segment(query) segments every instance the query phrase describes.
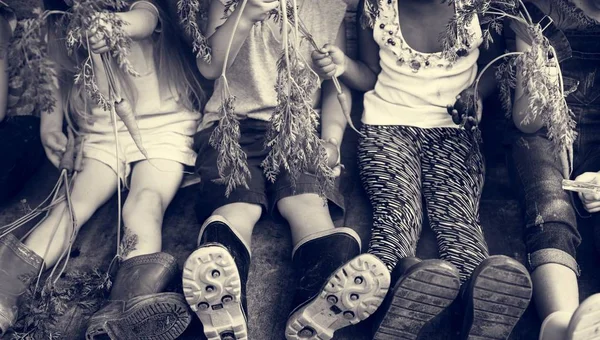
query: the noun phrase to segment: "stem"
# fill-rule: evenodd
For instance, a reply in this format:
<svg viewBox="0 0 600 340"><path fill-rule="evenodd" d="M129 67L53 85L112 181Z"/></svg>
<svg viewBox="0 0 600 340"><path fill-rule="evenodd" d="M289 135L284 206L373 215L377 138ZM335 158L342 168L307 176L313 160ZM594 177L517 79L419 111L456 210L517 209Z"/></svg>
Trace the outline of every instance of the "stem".
<svg viewBox="0 0 600 340"><path fill-rule="evenodd" d="M530 26L528 25L532 25L522 18L520 18L516 16L508 14L497 9L494 10L498 10L498 12L494 11L487 11L486 14L490 14L495 15L502 17L507 17L524 24Z"/></svg>
<svg viewBox="0 0 600 340"><path fill-rule="evenodd" d="M115 106L111 104L111 112L113 123L113 131L115 138L116 162L116 169L117 177L116 175L117 187L117 200L118 204L117 208L118 212L117 221L117 257L120 257L121 229L121 206L122 202L121 193L120 167L120 161L118 157L119 153L119 141L117 127L117 118Z"/></svg>
<svg viewBox="0 0 600 340"><path fill-rule="evenodd" d="M285 59L285 63L288 75L291 80L290 57L289 59L288 26L287 0L280 0L280 4L282 8L282 15L281 19L282 25L282 40L283 48Z"/></svg>
<svg viewBox="0 0 600 340"><path fill-rule="evenodd" d="M532 17L530 15L527 10L523 1L521 0L519 0L519 2L522 9L523 7L523 11L527 16L527 18L530 23L533 23Z"/></svg>
<svg viewBox="0 0 600 340"><path fill-rule="evenodd" d="M295 34L294 49L298 52L300 36L299 27L299 21L300 19L297 12L297 0L292 0L293 7L293 11L294 33Z"/></svg>
<svg viewBox="0 0 600 340"><path fill-rule="evenodd" d="M241 5L240 6L239 10L239 14L236 19L234 25L231 36L229 40L228 45L226 50L226 54L224 59L224 63L221 76L222 78L226 79L226 72L227 70L229 57L234 38L239 25L240 20L247 3L247 0L243 0Z"/></svg>
<svg viewBox="0 0 600 340"><path fill-rule="evenodd" d="M475 94L475 98L474 96L475 103L477 103L477 99L478 93L477 89L482 76L487 70L490 67L497 61L506 57L514 55L515 56L525 54L522 52L510 52L501 55L495 58L486 65L481 71L477 77L474 84Z"/></svg>

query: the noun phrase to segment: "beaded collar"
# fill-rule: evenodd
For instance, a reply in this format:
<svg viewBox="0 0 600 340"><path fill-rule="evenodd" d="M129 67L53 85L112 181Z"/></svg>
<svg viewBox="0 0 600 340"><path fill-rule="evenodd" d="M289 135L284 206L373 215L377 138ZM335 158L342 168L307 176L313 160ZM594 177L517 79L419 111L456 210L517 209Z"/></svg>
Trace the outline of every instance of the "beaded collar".
<svg viewBox="0 0 600 340"><path fill-rule="evenodd" d="M374 32L374 37L376 41L390 50L397 57L397 65L401 66L406 65L414 72L432 67L445 68L450 69L455 64L457 60L468 55L473 50L477 47L476 39L481 37L480 31L479 37L473 27L479 28L479 24L475 13L468 29L458 29L458 27L466 27L466 23L462 22L456 22L456 25L451 25L456 28L457 40L458 43L452 46L444 47L444 51L432 53L425 53L416 51L408 45L402 35L400 27L398 0L384 0L379 2L378 11L373 28ZM464 6L463 1L455 1L456 11L458 11Z"/></svg>

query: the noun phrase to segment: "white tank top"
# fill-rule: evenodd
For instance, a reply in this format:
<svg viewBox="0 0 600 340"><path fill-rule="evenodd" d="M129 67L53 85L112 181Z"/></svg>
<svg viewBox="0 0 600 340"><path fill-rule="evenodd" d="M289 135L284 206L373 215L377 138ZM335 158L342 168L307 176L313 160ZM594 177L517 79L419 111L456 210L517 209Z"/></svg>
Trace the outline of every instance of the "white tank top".
<svg viewBox="0 0 600 340"><path fill-rule="evenodd" d="M455 58L446 57L442 52L434 53L420 53L408 46L401 33L398 11L398 0L380 1L380 11L373 28L373 36L380 48L380 62L381 70L374 89L365 94L362 123L373 125L406 125L424 128L447 127L456 127L446 109L447 105L455 102L456 96L473 83L477 74L477 62L479 55L479 47L482 42L482 33L477 15L473 16L472 22L466 24L466 33L457 40L465 42L458 44L452 52ZM456 2L457 9L465 5L465 0Z"/></svg>

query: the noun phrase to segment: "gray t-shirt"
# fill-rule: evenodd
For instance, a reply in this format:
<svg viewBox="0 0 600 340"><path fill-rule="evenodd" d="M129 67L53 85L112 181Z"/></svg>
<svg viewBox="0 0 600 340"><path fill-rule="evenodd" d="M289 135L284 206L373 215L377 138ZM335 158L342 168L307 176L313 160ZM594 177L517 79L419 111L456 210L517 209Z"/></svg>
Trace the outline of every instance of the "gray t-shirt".
<svg viewBox="0 0 600 340"><path fill-rule="evenodd" d="M277 37L279 33L279 24L271 21L256 23L251 29L234 62L227 70L227 79L232 95L236 97L235 106L236 113L242 117L263 120L269 120L277 104L277 96L274 88L277 77L277 64L281 51L281 42ZM339 28L344 19L347 5L344 0L298 0L298 14L319 47L327 43L335 43ZM215 89L205 108L205 114L199 129L204 129L219 119L218 110L221 104L222 88L222 79L215 81ZM300 46L300 53L312 65L310 55L313 49L307 41L303 40Z"/></svg>

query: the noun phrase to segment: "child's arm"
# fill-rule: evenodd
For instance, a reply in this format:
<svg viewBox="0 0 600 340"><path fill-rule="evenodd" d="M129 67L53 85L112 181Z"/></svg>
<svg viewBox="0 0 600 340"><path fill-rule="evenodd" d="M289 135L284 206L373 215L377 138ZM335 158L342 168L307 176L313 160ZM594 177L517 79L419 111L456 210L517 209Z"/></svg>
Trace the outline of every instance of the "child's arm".
<svg viewBox="0 0 600 340"><path fill-rule="evenodd" d="M517 128L523 132L528 133L533 133L539 130L543 125L542 117L538 115L535 119L529 119L526 125L524 121L529 112L529 98L525 94L522 85L523 80L522 73L519 68L517 68L516 75L516 81L515 96L512 115L513 117L513 121ZM528 44L517 36L516 39L516 48L517 52L523 52L531 48ZM549 67L548 71L552 71Z"/></svg>
<svg viewBox="0 0 600 340"><path fill-rule="evenodd" d="M337 91L332 80L326 80L322 85L321 126L321 138L327 142L333 144L337 149L339 163L340 148L343 138L347 122L337 97ZM345 51L346 42L345 33L345 23L341 23L336 40L335 45L343 54ZM352 103L351 92L344 83L340 83L342 90L346 95L344 99L347 101L347 107L351 108ZM340 175L341 168L337 165L333 171L336 176Z"/></svg>
<svg viewBox="0 0 600 340"><path fill-rule="evenodd" d="M279 1L275 0L248 0L242 13L241 1L237 6L235 10L224 20L225 7L221 0L211 0L206 34L208 38L208 43L211 48L211 59L210 63L206 62L203 58L197 58L197 65L202 75L209 79L216 79L221 76L225 60L230 39L234 35L228 59L228 67L233 63L240 49L254 24L265 19L270 11L279 6ZM239 17L239 22L236 29L235 25Z"/></svg>
<svg viewBox="0 0 600 340"><path fill-rule="evenodd" d="M5 118L7 109L8 85L8 62L7 57L8 53L9 43L12 34L11 32L11 28L8 21L4 17L0 15L0 123Z"/></svg>
<svg viewBox="0 0 600 340"><path fill-rule="evenodd" d="M150 1L137 1L131 6L129 11L116 13L117 16L126 23L122 28L127 36L134 40L140 40L150 37L155 31L158 25L159 15L158 9ZM111 48L107 45L107 41L102 36L95 34L96 32L90 30L89 35L90 48L93 52L98 54L108 52ZM110 25L106 21L104 25Z"/></svg>
<svg viewBox="0 0 600 340"><path fill-rule="evenodd" d="M339 76L343 82L352 88L364 92L373 89L377 80L377 76L381 70L379 63L379 47L373 38L373 33L371 29L363 29L360 24L360 19L357 19L358 31L358 42L359 60L354 60L350 58L337 46L329 45L325 45L321 51L314 51L312 57L314 62L317 67L317 72L323 79L329 79L334 76Z"/></svg>
<svg viewBox="0 0 600 340"><path fill-rule="evenodd" d="M55 80L54 86L52 86L53 95L55 99L55 103L54 108L50 111L41 113L40 134L41 140L48 158L55 167L58 167L60 162L61 157L65 150L67 143L67 136L62 132L63 120L63 105L62 100L58 86L58 82Z"/></svg>

